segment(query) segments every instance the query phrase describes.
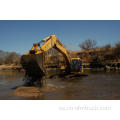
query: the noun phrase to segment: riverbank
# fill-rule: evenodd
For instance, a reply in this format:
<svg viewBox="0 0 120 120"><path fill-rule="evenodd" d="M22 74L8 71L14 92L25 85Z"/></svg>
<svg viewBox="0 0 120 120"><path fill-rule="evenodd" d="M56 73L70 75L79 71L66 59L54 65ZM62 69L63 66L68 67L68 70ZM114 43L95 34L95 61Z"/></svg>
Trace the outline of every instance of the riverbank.
<svg viewBox="0 0 120 120"><path fill-rule="evenodd" d="M21 65L16 65L12 64L8 65L6 64L2 64L4 65L0 65L0 69L1 71L6 70L10 70L23 71L23 69Z"/></svg>
<svg viewBox="0 0 120 120"><path fill-rule="evenodd" d="M88 70L91 71L120 71L120 67L119 67L113 66L115 67L111 66L107 66L107 65L103 67L99 68L92 68L89 66L83 65L84 71ZM16 65L12 64L8 65L4 64L5 65L0 65L0 71L10 71L8 70L13 71L20 71L18 72L23 71L24 71L23 67L20 65ZM53 68L52 67L52 69L53 69ZM56 69L56 68L55 67L55 69Z"/></svg>

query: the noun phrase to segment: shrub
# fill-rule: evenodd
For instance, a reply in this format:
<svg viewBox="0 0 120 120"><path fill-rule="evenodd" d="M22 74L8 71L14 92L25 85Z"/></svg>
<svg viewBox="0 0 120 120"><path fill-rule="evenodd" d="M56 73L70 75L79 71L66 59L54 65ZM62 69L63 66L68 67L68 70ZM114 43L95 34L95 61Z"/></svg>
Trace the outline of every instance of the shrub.
<svg viewBox="0 0 120 120"><path fill-rule="evenodd" d="M102 63L102 61L99 57L95 57L90 64L90 67L93 68L100 68L104 66Z"/></svg>
<svg viewBox="0 0 120 120"><path fill-rule="evenodd" d="M120 57L120 42L116 43L115 47L114 52L115 57L118 58Z"/></svg>

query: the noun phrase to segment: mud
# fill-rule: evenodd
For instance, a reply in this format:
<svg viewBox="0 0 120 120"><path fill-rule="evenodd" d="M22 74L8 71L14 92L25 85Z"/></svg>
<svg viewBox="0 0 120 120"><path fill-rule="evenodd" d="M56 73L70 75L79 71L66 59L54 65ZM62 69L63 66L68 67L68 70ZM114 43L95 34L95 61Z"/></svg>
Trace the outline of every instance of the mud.
<svg viewBox="0 0 120 120"><path fill-rule="evenodd" d="M18 88L15 89L17 90L14 90L14 94L12 95L23 97L38 97L44 95L39 91L41 90L37 87L28 87L22 86Z"/></svg>
<svg viewBox="0 0 120 120"><path fill-rule="evenodd" d="M51 84L47 84L49 85L43 87L29 86L23 86L17 87L14 91L13 96L16 95L14 96L25 97L36 97L34 98L40 97L44 95L44 92L54 91L58 89L65 88L61 86L62 87L58 87Z"/></svg>

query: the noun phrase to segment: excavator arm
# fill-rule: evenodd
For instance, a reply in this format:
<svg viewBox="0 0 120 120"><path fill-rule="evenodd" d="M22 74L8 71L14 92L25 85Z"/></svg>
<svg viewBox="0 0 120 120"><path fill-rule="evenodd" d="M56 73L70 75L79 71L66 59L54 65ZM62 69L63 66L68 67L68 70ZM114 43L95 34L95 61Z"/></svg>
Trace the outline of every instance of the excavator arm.
<svg viewBox="0 0 120 120"><path fill-rule="evenodd" d="M52 48L54 48L61 53L62 53L62 54L64 57L65 58L68 69L69 69L70 63L70 58L66 49L62 43L60 42L56 36L57 35L52 35L44 39L39 43L35 44L33 44L33 46L31 50L36 52L33 53L37 54L41 54L47 51ZM41 43L44 42L44 43L40 48L40 43ZM31 52L27 53L27 54L31 54L29 53Z"/></svg>

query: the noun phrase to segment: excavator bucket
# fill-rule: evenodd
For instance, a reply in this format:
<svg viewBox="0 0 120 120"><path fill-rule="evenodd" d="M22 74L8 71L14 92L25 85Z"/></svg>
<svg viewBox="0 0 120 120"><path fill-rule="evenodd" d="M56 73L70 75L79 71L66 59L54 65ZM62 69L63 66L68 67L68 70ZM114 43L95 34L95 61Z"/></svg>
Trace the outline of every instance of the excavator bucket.
<svg viewBox="0 0 120 120"><path fill-rule="evenodd" d="M34 78L39 78L45 75L44 62L44 55L42 54L30 54L28 55L23 55L21 58L21 63L23 67L25 70L27 76Z"/></svg>

